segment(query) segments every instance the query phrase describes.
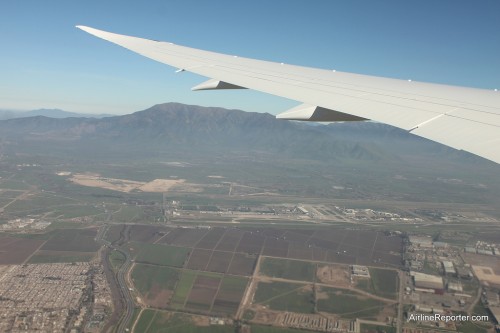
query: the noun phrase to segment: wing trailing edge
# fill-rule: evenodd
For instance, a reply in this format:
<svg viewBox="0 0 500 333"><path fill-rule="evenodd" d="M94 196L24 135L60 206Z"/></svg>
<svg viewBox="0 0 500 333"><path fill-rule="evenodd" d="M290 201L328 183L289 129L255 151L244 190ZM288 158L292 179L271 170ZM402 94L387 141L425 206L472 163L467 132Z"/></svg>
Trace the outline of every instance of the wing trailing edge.
<svg viewBox="0 0 500 333"><path fill-rule="evenodd" d="M193 88L194 90L235 89L247 88L302 102L303 104L277 116L276 118L311 121L355 121L368 119L398 127L425 138L447 145L456 149L467 151L500 164L500 91L477 89L379 77L297 66L228 55L191 48L169 43L117 34L83 26L76 27L95 36L116 44L149 58L185 71L195 73L211 79Z"/></svg>

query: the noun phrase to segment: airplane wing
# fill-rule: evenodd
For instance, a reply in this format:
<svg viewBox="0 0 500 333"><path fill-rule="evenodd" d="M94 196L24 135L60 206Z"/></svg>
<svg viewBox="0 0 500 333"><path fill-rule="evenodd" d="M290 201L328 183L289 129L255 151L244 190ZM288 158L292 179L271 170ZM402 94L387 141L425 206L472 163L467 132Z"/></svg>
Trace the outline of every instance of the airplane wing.
<svg viewBox="0 0 500 333"><path fill-rule="evenodd" d="M132 51L162 63L207 77L209 80L191 89L194 90L227 89L248 88L302 102L303 104L276 116L281 119L312 121L346 121L373 120L404 129L414 134L458 149L467 151L500 164L500 91L469 88L370 76L270 62L223 54L185 47L169 43L117 34L83 26L76 26L88 33L126 48Z"/></svg>

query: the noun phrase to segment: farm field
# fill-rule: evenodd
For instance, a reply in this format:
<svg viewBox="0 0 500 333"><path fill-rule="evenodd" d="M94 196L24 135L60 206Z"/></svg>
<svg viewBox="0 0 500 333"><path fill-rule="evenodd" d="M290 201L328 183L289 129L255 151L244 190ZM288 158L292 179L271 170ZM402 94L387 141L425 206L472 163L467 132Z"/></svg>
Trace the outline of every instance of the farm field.
<svg viewBox="0 0 500 333"><path fill-rule="evenodd" d="M182 267L186 261L189 254L190 249L180 247L156 244L133 242L129 247L133 249L133 253L136 254L135 258L136 262L165 266Z"/></svg>
<svg viewBox="0 0 500 333"><path fill-rule="evenodd" d="M91 229L60 229L56 230L47 242L42 246L41 250L54 251L62 251L85 252L94 252L98 250L99 246L94 240L97 234L97 229L93 228Z"/></svg>
<svg viewBox="0 0 500 333"><path fill-rule="evenodd" d="M396 299L398 291L398 276L397 271L387 269L369 268L370 274L370 279L360 278L356 283L356 287L363 290L373 294L379 296L392 299Z"/></svg>
<svg viewBox="0 0 500 333"><path fill-rule="evenodd" d="M328 229L319 231L307 230L246 229L230 228L173 228L149 226L133 226L129 231L129 240L143 243L157 243L149 249L148 254L161 249L160 244L192 249L186 265L187 268L225 273L246 275L251 274L255 261L251 259L261 254L272 257L302 260L312 260L348 264L356 264L386 267L401 267L401 259L400 252L402 245L402 239L397 236L387 236L379 232L373 231L338 229L332 230ZM116 239L119 231L108 231L110 239Z"/></svg>
<svg viewBox="0 0 500 333"><path fill-rule="evenodd" d="M265 280L256 282L250 307L263 306L275 311L286 311L309 314L319 311L341 315L350 318L358 315L368 318L375 318L387 304L366 296L340 289L333 291L326 287L313 287L313 283L321 282L317 275L320 269L326 270L331 274L337 270L348 272L348 264L362 262L367 255L374 255L382 249L397 250L401 244L401 238L386 236L380 233L344 229L322 231L309 230L222 228L189 228L161 226L132 225L108 230L107 239L117 239L124 235L127 240L122 246L130 252L135 262L132 277L143 302L152 308L179 311L187 313L232 316L236 314L259 257L261 256L258 278ZM373 282L359 288L375 295L391 298L397 287L397 276L390 270L373 268ZM346 302L351 305L343 312L328 303L332 299L341 303ZM394 255L389 264L379 260L371 264L391 267L401 259ZM368 308L361 313L350 311L361 307ZM342 285L346 289L349 285L348 276ZM338 281L326 281L334 287ZM278 281L280 279L289 280L297 283ZM386 243L377 245L380 240Z"/></svg>
<svg viewBox="0 0 500 333"><path fill-rule="evenodd" d="M0 265L21 264L33 254L45 241L43 240L21 238L7 237L0 236Z"/></svg>
<svg viewBox="0 0 500 333"><path fill-rule="evenodd" d="M297 260L290 260L266 257L261 261L259 273L263 275L271 277L302 281L307 281L314 282L316 269L316 265L315 263Z"/></svg>
<svg viewBox="0 0 500 333"><path fill-rule="evenodd" d="M131 273L131 277L135 287L140 293L143 301L153 307L160 308L167 308L175 287L179 279L179 271L174 268L142 264L136 263Z"/></svg>
<svg viewBox="0 0 500 333"><path fill-rule="evenodd" d="M375 320L388 304L379 300L371 298L365 296L349 290L326 287L319 288L317 298L318 298L317 305L318 311L336 314L344 318L357 318Z"/></svg>
<svg viewBox="0 0 500 333"><path fill-rule="evenodd" d="M59 251L51 251L39 250L29 259L28 263L60 263L83 262L87 262L91 260L95 257L96 253L94 252L81 252Z"/></svg>
<svg viewBox="0 0 500 333"><path fill-rule="evenodd" d="M178 313L159 311L149 309L143 311L135 327L134 332L139 333L153 333L157 332L176 333L234 333L234 326L230 325L210 325L206 317L194 316Z"/></svg>

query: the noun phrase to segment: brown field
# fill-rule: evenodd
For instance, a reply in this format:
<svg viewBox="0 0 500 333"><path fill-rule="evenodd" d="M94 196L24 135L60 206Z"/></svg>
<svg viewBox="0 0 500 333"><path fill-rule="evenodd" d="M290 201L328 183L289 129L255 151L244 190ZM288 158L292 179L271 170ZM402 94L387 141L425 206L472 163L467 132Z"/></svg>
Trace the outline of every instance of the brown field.
<svg viewBox="0 0 500 333"><path fill-rule="evenodd" d="M491 268L496 275L500 275L500 258L496 256L488 255L474 254L466 253L462 255L467 264L478 266L486 266Z"/></svg>
<svg viewBox="0 0 500 333"><path fill-rule="evenodd" d="M243 287L236 285L225 279L222 282L216 297L213 304L212 313L235 314L244 295L246 283L248 283L247 279L244 280L245 284Z"/></svg>
<svg viewBox="0 0 500 333"><path fill-rule="evenodd" d="M491 267L473 265L472 267L477 278L482 282L486 282L490 284L500 285L500 275L496 274Z"/></svg>
<svg viewBox="0 0 500 333"><path fill-rule="evenodd" d="M125 225L111 225L107 231L105 235L105 239L112 243L113 243L119 240L121 236L121 233L124 231Z"/></svg>
<svg viewBox="0 0 500 333"><path fill-rule="evenodd" d="M264 235L258 232L254 232L246 232L242 238L237 248L237 252L242 252L250 254L260 254L265 240L266 239Z"/></svg>
<svg viewBox="0 0 500 333"><path fill-rule="evenodd" d="M316 247L314 247L312 248L313 252L313 260L322 261L327 261L328 255L328 250L322 248Z"/></svg>
<svg viewBox="0 0 500 333"><path fill-rule="evenodd" d="M176 186L185 182L185 180L183 179L156 179L143 185L136 189L143 191L144 192L155 192L160 193L169 191L172 188Z"/></svg>
<svg viewBox="0 0 500 333"><path fill-rule="evenodd" d="M186 308L196 311L209 311L216 295L219 285L221 281L221 278L217 277L198 276L195 281L189 294L186 304Z"/></svg>
<svg viewBox="0 0 500 333"><path fill-rule="evenodd" d="M282 257L286 258L288 255L289 242L285 240L278 238L271 237L267 237L264 244L264 248L262 252L264 255L278 257Z"/></svg>
<svg viewBox="0 0 500 333"><path fill-rule="evenodd" d="M288 258L299 259L312 260L313 255L313 251L312 247L299 243L291 243L288 250Z"/></svg>
<svg viewBox="0 0 500 333"><path fill-rule="evenodd" d="M192 252L188 262L187 261L186 268L187 268L195 270L205 270L207 264L210 259L212 253L213 252L202 249L194 249Z"/></svg>
<svg viewBox="0 0 500 333"><path fill-rule="evenodd" d="M47 242L42 246L41 250L56 251L87 252L95 252L100 246L94 241L97 234L97 229L91 228L93 229L61 229L57 230Z"/></svg>
<svg viewBox="0 0 500 333"><path fill-rule="evenodd" d="M286 231L284 235L283 234L284 238L285 239L291 242L300 243L304 243L304 244L308 241L311 236L311 234L305 234L298 231L292 230L294 231Z"/></svg>
<svg viewBox="0 0 500 333"><path fill-rule="evenodd" d="M500 260L497 256L466 253L462 255L465 261L465 262L471 265L477 278L482 282L486 282L490 284L500 285Z"/></svg>
<svg viewBox="0 0 500 333"><path fill-rule="evenodd" d="M209 250L214 249L217 245L219 241L223 236L226 231L226 229L220 228L213 228L196 244L196 248L211 249Z"/></svg>
<svg viewBox="0 0 500 333"><path fill-rule="evenodd" d="M348 266L338 265L319 265L316 272L316 276L320 282L341 288L348 288L350 285L350 274Z"/></svg>
<svg viewBox="0 0 500 333"><path fill-rule="evenodd" d="M273 257L320 261L343 264L353 264L397 267L401 267L401 253L402 241L400 237L389 236L373 231L338 229L316 231L306 230L245 229L216 227L211 229L193 229L183 228L165 229L171 231L160 239L160 243L186 247L195 248L186 266L191 269L202 270L241 275L248 275L253 269L255 258L245 258L244 254L257 255L261 254ZM131 231L131 239L150 243L165 234L158 235L158 227L139 227Z"/></svg>
<svg viewBox="0 0 500 333"><path fill-rule="evenodd" d="M252 275L255 265L257 259L255 255L248 255L240 253L235 253L229 268L228 273L231 274L243 276L248 276Z"/></svg>
<svg viewBox="0 0 500 333"><path fill-rule="evenodd" d="M156 283L154 283L148 293L147 297L147 301L148 305L157 308L167 308L168 306L169 301L173 293L172 291L164 288L160 284Z"/></svg>
<svg viewBox="0 0 500 333"><path fill-rule="evenodd" d="M209 230L205 229L182 229L182 228L176 233L176 237L172 242L173 245L182 246L192 247L196 244L207 234Z"/></svg>
<svg viewBox="0 0 500 333"><path fill-rule="evenodd" d="M132 225L129 230L129 237L130 241L144 242L148 242L153 243L167 233L170 229L163 227L156 226L140 225Z"/></svg>
<svg viewBox="0 0 500 333"><path fill-rule="evenodd" d="M187 232L191 229L175 228L175 229L171 229L171 231L159 241L159 243L171 245L173 245L174 242L177 238L182 237L183 234Z"/></svg>
<svg viewBox="0 0 500 333"><path fill-rule="evenodd" d="M222 239L220 241L216 248L216 250L225 251L231 251L231 252L235 251L235 250L239 243L245 232L243 230L237 229L229 229L224 235Z"/></svg>
<svg viewBox="0 0 500 333"><path fill-rule="evenodd" d="M6 265L21 264L33 254L44 242L44 240L26 239L22 238L4 237L0 236L0 265Z"/></svg>
<svg viewBox="0 0 500 333"><path fill-rule="evenodd" d="M184 182L184 179L156 179L150 182L142 182L123 179L107 178L95 173L88 173L80 174L76 173L69 180L74 183L89 187L96 187L116 191L128 193L134 190L139 190L145 192L166 192L172 188Z"/></svg>
<svg viewBox="0 0 500 333"><path fill-rule="evenodd" d="M233 256L233 253L228 252L214 251L213 252L209 262L206 269L209 271L224 273L228 270L230 264Z"/></svg>

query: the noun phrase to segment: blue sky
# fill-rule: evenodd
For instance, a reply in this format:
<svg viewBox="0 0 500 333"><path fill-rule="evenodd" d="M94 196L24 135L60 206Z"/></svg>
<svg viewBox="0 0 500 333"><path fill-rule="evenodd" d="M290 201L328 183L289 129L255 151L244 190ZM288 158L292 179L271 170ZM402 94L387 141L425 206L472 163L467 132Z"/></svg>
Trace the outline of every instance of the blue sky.
<svg viewBox="0 0 500 333"><path fill-rule="evenodd" d="M119 33L172 42L182 45L266 60L366 74L491 89L500 88L500 2L496 0L474 1L447 0L401 1L270 0L162 1L62 1L52 0L44 1L2 0L0 6L0 109L17 109L58 108L75 112L123 114L145 109L155 104L172 101L199 105L228 107L276 114L294 106L296 102L251 91L215 91L190 92L191 87L205 80L191 73L174 73L175 69L149 60L78 30L74 26L79 24Z"/></svg>

